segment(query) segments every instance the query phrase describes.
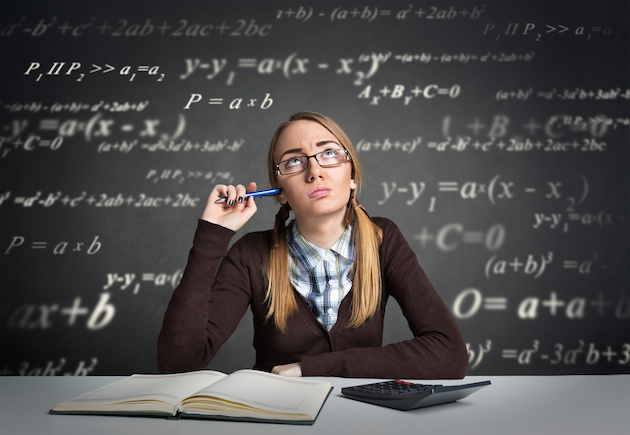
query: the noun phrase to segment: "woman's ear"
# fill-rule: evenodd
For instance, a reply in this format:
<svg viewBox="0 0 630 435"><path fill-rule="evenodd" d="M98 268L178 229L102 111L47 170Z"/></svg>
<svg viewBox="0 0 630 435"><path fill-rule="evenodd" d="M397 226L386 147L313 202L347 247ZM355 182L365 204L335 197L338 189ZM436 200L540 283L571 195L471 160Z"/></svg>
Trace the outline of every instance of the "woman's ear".
<svg viewBox="0 0 630 435"><path fill-rule="evenodd" d="M287 203L287 200L283 190L281 190L280 194L278 194L276 198L277 198L278 202L284 205Z"/></svg>
<svg viewBox="0 0 630 435"><path fill-rule="evenodd" d="M357 186L354 178L353 176L350 180L350 187L352 191L356 190Z"/></svg>

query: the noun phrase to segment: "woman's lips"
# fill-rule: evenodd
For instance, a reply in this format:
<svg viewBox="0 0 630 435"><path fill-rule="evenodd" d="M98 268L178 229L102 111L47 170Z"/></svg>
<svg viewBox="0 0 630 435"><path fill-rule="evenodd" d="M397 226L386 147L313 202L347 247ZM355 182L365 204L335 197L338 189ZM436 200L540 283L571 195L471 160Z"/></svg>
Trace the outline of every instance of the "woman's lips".
<svg viewBox="0 0 630 435"><path fill-rule="evenodd" d="M309 198L314 199L320 198L327 195L330 191L330 189L322 186L321 186L313 188L309 191L308 196Z"/></svg>

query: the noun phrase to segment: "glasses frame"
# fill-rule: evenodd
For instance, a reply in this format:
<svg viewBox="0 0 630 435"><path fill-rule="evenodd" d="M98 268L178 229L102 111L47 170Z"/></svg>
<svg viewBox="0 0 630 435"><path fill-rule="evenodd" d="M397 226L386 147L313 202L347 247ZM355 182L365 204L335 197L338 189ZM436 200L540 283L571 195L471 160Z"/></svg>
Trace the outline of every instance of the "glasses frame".
<svg viewBox="0 0 630 435"><path fill-rule="evenodd" d="M353 161L347 149L341 148L336 149L330 149L322 151L310 156L299 156L306 158L306 165L304 169L294 172L287 174L283 174L280 169L280 164L281 164L294 158L287 159L280 162L276 165L275 170L275 175L276 179L279 175L293 175L298 174L305 171L309 168L310 164L310 159L315 158L316 162L322 167L332 167L337 166L349 161ZM331 151L337 151L335 150L343 151L346 158L342 162L330 164L322 164L319 160L319 156L324 153Z"/></svg>

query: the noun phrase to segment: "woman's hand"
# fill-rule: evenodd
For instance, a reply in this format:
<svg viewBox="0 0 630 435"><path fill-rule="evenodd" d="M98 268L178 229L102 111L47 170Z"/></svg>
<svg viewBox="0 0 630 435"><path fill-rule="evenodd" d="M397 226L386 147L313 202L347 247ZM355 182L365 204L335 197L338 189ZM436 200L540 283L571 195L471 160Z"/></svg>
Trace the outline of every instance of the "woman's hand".
<svg viewBox="0 0 630 435"><path fill-rule="evenodd" d="M256 213L257 207L253 197L245 198L245 194L251 192L256 191L256 183L250 182L247 189L242 185L216 185L213 189L208 199L206 206L202 215L203 220L225 227L236 232ZM225 202L216 203L216 200L223 197L227 198Z"/></svg>
<svg viewBox="0 0 630 435"><path fill-rule="evenodd" d="M272 368L271 373L283 376L290 377L301 377L302 375L301 367L301 363L297 362L299 363L294 363L290 364L275 366Z"/></svg>

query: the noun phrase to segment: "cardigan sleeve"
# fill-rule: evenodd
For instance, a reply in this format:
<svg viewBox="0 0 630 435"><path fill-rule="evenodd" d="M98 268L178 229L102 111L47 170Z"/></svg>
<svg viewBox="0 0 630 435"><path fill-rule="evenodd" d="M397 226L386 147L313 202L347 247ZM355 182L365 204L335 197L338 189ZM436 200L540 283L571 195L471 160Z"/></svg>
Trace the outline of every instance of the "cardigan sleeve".
<svg viewBox="0 0 630 435"><path fill-rule="evenodd" d="M222 259L226 256L229 243L234 234L231 230L199 219L185 271L180 282L174 291L165 313L157 345L158 368L160 372L178 372L203 369L214 356L222 344L228 339L246 310L249 302L248 291L236 292L231 304L219 313L215 313L210 310L211 290Z"/></svg>
<svg viewBox="0 0 630 435"><path fill-rule="evenodd" d="M428 379L464 378L468 369L468 355L463 337L450 311L433 287L419 264L414 253L395 224L386 220L376 222L383 227L384 240L381 250L381 264L384 294L393 296L399 304L413 334L412 339L379 347L360 347L301 358L303 376L329 376Z"/></svg>

